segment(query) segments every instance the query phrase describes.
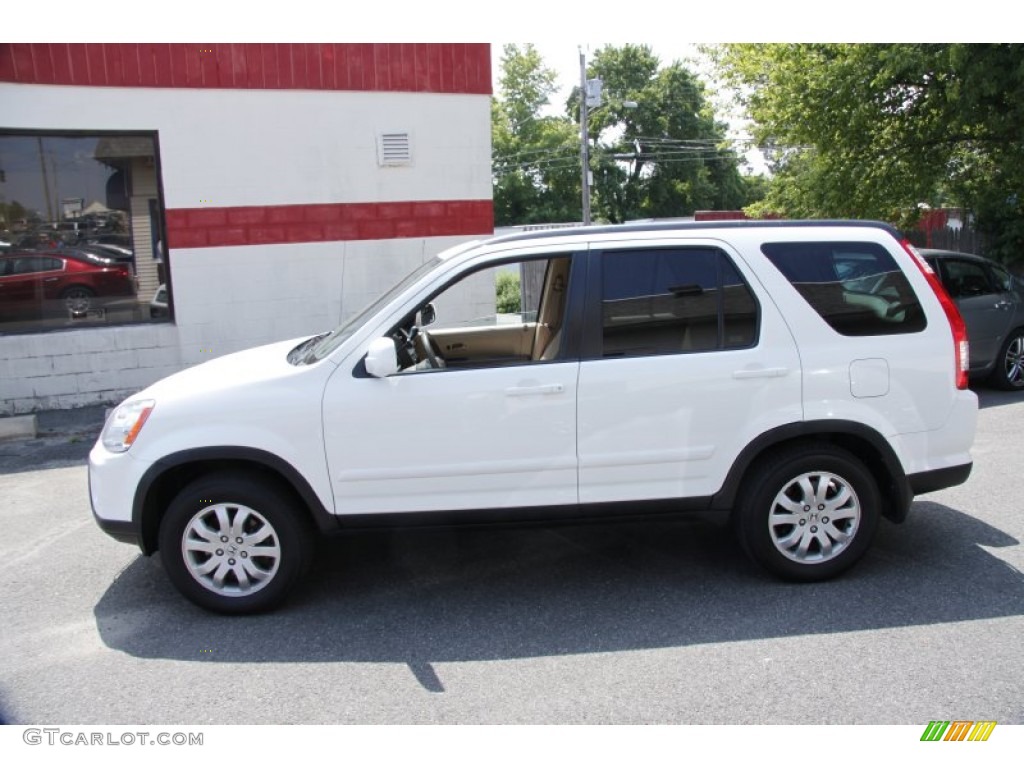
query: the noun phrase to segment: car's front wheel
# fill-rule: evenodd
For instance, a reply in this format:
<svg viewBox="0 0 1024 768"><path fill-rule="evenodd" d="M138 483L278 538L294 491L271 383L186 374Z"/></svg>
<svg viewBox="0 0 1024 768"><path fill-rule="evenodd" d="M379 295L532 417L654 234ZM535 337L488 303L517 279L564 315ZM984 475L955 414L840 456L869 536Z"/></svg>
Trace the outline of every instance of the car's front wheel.
<svg viewBox="0 0 1024 768"><path fill-rule="evenodd" d="M304 572L310 558L311 534L305 517L292 499L277 486L244 474L218 473L200 478L187 485L171 502L161 522L159 538L161 557L169 578L185 597L204 608L223 613L239 614L261 612L277 606Z"/></svg>
<svg viewBox="0 0 1024 768"><path fill-rule="evenodd" d="M815 581L833 577L856 563L867 550L878 524L880 497L875 479L861 461L848 451L826 443L812 443L781 451L751 473L734 513L734 524L742 546L752 559L767 570L784 578L801 581Z"/></svg>
<svg viewBox="0 0 1024 768"><path fill-rule="evenodd" d="M993 385L1005 390L1017 390L1024 389L1024 329L1015 329L1007 338L1001 348L991 378Z"/></svg>

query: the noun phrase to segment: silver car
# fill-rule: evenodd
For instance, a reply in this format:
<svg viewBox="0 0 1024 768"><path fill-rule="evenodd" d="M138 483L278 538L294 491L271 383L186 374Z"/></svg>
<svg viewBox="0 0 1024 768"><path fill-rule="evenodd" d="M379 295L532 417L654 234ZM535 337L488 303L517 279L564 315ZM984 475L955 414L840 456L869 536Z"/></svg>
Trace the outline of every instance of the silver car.
<svg viewBox="0 0 1024 768"><path fill-rule="evenodd" d="M970 349L970 372L973 377L988 377L993 385L1002 389L1017 390L1024 389L1024 281L1010 273L1004 266L976 255L933 249L920 249L921 253L937 272L943 284L958 306L967 326Z"/></svg>

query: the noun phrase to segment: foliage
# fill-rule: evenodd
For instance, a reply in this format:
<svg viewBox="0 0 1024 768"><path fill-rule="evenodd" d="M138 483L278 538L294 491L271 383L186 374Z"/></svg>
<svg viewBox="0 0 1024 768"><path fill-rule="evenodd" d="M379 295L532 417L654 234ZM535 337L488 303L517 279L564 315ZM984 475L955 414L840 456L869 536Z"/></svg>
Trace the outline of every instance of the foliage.
<svg viewBox="0 0 1024 768"><path fill-rule="evenodd" d="M923 206L963 207L974 212L978 227L989 235L990 255L1007 258L1024 247L1024 45L931 44L784 44L756 45L720 45L713 51L722 74L743 93L742 99L755 123L755 138L767 149L775 174L765 200L750 209L755 213L770 212L787 216L877 218L905 225L914 219Z"/></svg>
<svg viewBox="0 0 1024 768"><path fill-rule="evenodd" d="M521 313L521 284L519 272L502 271L497 273L495 285L496 289L496 307L498 313Z"/></svg>
<svg viewBox="0 0 1024 768"><path fill-rule="evenodd" d="M596 51L588 71L588 78L600 77L609 96L608 103L591 114L590 127L595 184L594 209L611 223L640 218L685 216L701 209L735 209L746 203L745 188L738 170L739 159L726 142L726 125L715 120L702 83L680 61L663 68L648 45L625 45L621 47L606 47ZM577 87L567 103L567 114L578 114L580 93ZM621 103L626 100L638 102L635 109L625 109Z"/></svg>
<svg viewBox="0 0 1024 768"><path fill-rule="evenodd" d="M492 100L492 171L494 178L495 222L497 226L546 222L573 221L581 216L581 187L578 154L579 150L577 127L567 118L541 115L555 89L555 72L545 66L534 46L505 45L501 62L502 73L499 83L499 96Z"/></svg>
<svg viewBox="0 0 1024 768"><path fill-rule="evenodd" d="M590 113L589 130L594 181L592 193L594 219L615 222L640 218L685 216L699 209L735 209L764 195L757 185L746 184L738 171L738 159L725 140L725 125L716 122L699 80L678 61L664 68L648 46L628 45L598 49L589 65L587 78L602 77L607 103ZM543 115L555 90L555 73L546 67L533 45L503 47L499 93L492 103L492 129L495 224L500 225L577 221L582 217L578 86L565 104L565 116ZM622 102L637 101L638 109L626 110Z"/></svg>

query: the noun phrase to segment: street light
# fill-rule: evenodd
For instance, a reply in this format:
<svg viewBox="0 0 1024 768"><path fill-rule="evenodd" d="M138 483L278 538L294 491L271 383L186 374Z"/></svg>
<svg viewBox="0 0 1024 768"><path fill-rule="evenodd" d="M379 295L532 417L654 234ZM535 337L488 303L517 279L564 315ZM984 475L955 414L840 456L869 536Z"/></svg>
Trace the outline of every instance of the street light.
<svg viewBox="0 0 1024 768"><path fill-rule="evenodd" d="M601 89L603 84L600 78L586 80L586 65L584 52L580 48L580 67L581 99L580 114L582 203L583 225L591 224L591 181L589 142L589 130L588 123L590 107L598 108L601 104ZM622 107L632 110L638 106L636 101L622 101Z"/></svg>

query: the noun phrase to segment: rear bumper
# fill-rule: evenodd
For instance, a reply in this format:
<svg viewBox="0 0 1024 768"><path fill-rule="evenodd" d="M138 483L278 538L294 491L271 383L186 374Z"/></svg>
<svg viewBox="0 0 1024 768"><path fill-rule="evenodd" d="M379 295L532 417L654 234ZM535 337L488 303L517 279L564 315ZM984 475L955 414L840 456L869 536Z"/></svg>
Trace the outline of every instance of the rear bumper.
<svg viewBox="0 0 1024 768"><path fill-rule="evenodd" d="M973 466L973 461L964 464L907 475L912 495L919 495L962 484L967 480L971 473Z"/></svg>

